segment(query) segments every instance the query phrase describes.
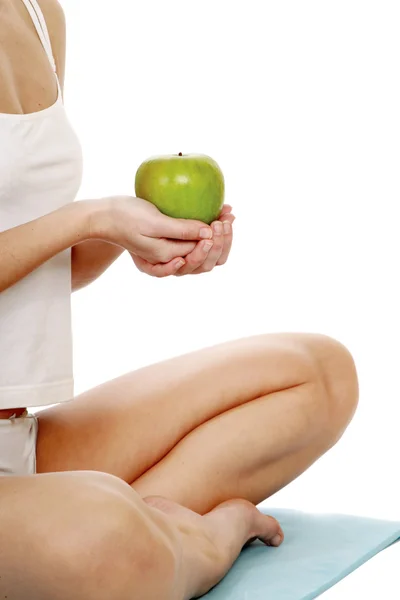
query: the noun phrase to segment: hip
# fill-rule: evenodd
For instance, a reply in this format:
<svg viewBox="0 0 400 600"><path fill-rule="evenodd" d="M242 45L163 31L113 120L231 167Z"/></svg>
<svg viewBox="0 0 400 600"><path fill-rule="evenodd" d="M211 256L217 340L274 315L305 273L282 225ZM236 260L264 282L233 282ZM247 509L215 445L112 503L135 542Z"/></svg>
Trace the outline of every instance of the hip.
<svg viewBox="0 0 400 600"><path fill-rule="evenodd" d="M38 430L38 421L36 416L25 411L19 417L15 411L15 415L5 418L0 419L0 476L26 476L35 474L36 470L36 449Z"/></svg>

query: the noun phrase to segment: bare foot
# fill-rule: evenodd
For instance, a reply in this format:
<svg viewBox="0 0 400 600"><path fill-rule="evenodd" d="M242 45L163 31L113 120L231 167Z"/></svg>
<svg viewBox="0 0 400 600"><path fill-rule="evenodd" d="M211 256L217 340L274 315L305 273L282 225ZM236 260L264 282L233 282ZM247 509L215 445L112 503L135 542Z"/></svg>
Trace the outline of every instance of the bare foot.
<svg viewBox="0 0 400 600"><path fill-rule="evenodd" d="M182 590L182 599L196 598L204 594L217 584L226 574L239 555L242 548L253 540L259 539L267 545L272 546L279 546L283 540L283 533L278 522L272 517L264 515L257 510L255 506L244 500L232 500L225 502L203 516L164 498L154 496L143 499L149 506L168 515L170 521L175 525L182 544L182 570L181 574Z"/></svg>

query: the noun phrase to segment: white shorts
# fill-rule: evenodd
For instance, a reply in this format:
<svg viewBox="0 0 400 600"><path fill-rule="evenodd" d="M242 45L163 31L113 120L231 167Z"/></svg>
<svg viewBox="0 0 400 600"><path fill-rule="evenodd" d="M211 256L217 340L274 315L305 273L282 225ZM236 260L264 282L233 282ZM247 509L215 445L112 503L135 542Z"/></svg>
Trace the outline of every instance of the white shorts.
<svg viewBox="0 0 400 600"><path fill-rule="evenodd" d="M38 429L38 422L37 417L26 412L20 417L12 417L8 419L0 419L0 476L24 476L36 474L36 448Z"/></svg>

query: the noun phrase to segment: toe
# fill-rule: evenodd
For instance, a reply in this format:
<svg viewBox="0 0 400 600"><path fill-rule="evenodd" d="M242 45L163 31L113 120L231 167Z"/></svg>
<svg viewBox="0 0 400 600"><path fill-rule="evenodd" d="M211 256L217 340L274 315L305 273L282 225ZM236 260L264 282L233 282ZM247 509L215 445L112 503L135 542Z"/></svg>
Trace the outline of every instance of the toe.
<svg viewBox="0 0 400 600"><path fill-rule="evenodd" d="M264 514L259 513L260 515L257 521L257 538L259 539L267 545L272 546L279 546L282 542L284 538L283 532L277 520L270 516L262 515Z"/></svg>

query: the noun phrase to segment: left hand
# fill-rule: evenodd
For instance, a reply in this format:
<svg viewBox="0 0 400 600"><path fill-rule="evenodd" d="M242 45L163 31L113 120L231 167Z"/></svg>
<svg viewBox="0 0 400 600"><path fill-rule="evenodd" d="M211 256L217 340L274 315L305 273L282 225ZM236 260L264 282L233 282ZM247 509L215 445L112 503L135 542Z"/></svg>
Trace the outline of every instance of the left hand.
<svg viewBox="0 0 400 600"><path fill-rule="evenodd" d="M133 260L139 270L149 275L161 278L172 275L180 276L190 274L199 274L211 271L216 266L225 264L228 258L231 249L233 236L232 225L235 219L230 205L224 205L218 220L212 223L213 237L211 240L203 240L197 243L195 248L187 255L183 257L176 257L168 263L164 263L152 264L137 256L132 255ZM181 265L180 267L177 258L181 258Z"/></svg>

